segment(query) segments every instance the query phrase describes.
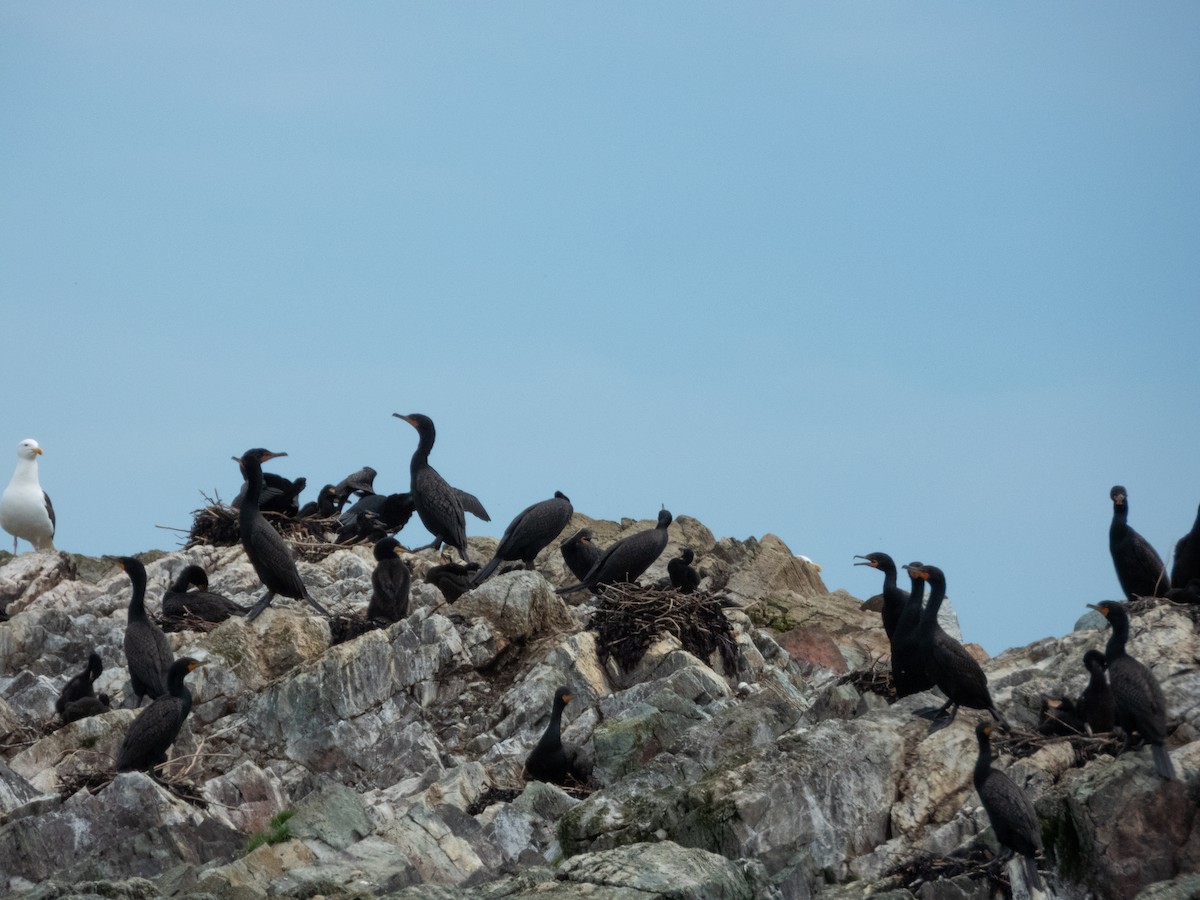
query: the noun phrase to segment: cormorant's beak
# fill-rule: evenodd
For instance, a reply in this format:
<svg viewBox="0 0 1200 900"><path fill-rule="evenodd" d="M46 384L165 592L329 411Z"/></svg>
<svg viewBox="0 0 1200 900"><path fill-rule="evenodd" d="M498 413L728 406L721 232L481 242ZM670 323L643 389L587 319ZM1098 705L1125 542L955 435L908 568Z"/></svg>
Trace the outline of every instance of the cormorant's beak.
<svg viewBox="0 0 1200 900"><path fill-rule="evenodd" d="M415 428L416 426L408 416L403 414L397 413L393 413L393 416L398 418L406 422L411 425Z"/></svg>
<svg viewBox="0 0 1200 900"><path fill-rule="evenodd" d="M1107 619L1109 614L1107 609L1101 606L1094 604L1087 604L1088 607L1097 611Z"/></svg>
<svg viewBox="0 0 1200 900"><path fill-rule="evenodd" d="M286 452L267 452L262 458L261 462L265 462L268 460L280 457L284 457L288 455Z"/></svg>
<svg viewBox="0 0 1200 900"><path fill-rule="evenodd" d="M202 662L196 661L188 664L188 671L191 672L205 664Z"/></svg>
<svg viewBox="0 0 1200 900"><path fill-rule="evenodd" d="M855 566L865 566L876 567L875 561L871 560L864 556L857 555L852 558L866 560L863 562L854 563Z"/></svg>
<svg viewBox="0 0 1200 900"><path fill-rule="evenodd" d="M564 703L570 702L573 698L573 694L568 693L563 695Z"/></svg>

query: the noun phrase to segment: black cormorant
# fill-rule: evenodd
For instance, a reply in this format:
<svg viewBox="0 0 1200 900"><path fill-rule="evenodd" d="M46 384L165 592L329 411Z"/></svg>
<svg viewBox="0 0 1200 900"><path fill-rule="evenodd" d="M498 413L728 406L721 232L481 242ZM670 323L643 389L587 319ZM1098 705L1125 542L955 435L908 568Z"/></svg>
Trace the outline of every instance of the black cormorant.
<svg viewBox="0 0 1200 900"><path fill-rule="evenodd" d="M86 697L95 697L93 683L103 671L103 664L100 656L94 651L90 653L87 665L82 672L72 677L63 688L55 704L56 712L66 721L64 714L68 704Z"/></svg>
<svg viewBox="0 0 1200 900"><path fill-rule="evenodd" d="M672 514L664 508L659 514L656 527L638 532L616 542L604 551L588 573L578 584L557 589L556 593L565 594L584 589L594 590L605 585L617 583L633 583L658 559L668 543L668 528L672 521Z"/></svg>
<svg viewBox="0 0 1200 900"><path fill-rule="evenodd" d="M426 573L424 579L427 583L434 585L443 595L447 601L452 603L473 588L472 578L480 567L478 563L462 564L453 562L452 556L446 549L441 552L442 564L430 568Z"/></svg>
<svg viewBox="0 0 1200 900"><path fill-rule="evenodd" d="M126 631L124 637L124 649L133 690L137 700L135 707L140 706L145 695L155 701L167 692L167 674L174 658L169 642L160 627L149 619L145 610L145 597L147 577L143 564L133 557L120 557L115 561L129 577L132 584L132 594L128 610Z"/></svg>
<svg viewBox="0 0 1200 900"><path fill-rule="evenodd" d="M363 468L346 477L334 487L334 496L337 510L341 510L352 494L358 494L361 498L374 493L373 481L377 474L376 470L368 466L364 466Z"/></svg>
<svg viewBox="0 0 1200 900"><path fill-rule="evenodd" d="M559 687L554 696L550 721L544 733L526 760L524 769L525 779L534 780L566 786L583 781L576 769L573 758L565 751L561 739L561 717L566 704L574 697L567 687Z"/></svg>
<svg viewBox="0 0 1200 900"><path fill-rule="evenodd" d="M1171 574L1171 584L1178 588L1187 590L1193 580L1200 579L1200 509L1198 511L1196 519L1190 531L1176 543ZM1187 602L1197 602L1189 597Z"/></svg>
<svg viewBox="0 0 1200 900"><path fill-rule="evenodd" d="M172 664L167 677L168 691L138 715L129 727L117 757L117 772L148 771L166 762L168 750L177 737L192 707L192 696L184 682L185 676L202 664L195 659L183 656Z"/></svg>
<svg viewBox="0 0 1200 900"><path fill-rule="evenodd" d="M1110 551L1120 584L1128 600L1138 597L1164 597L1171 586L1162 560L1150 544L1137 532L1127 524L1129 506L1127 492L1123 486L1118 485L1111 488L1110 495L1113 502L1113 513L1109 537Z"/></svg>
<svg viewBox="0 0 1200 900"><path fill-rule="evenodd" d="M995 727L989 723L979 723L976 728L979 751L973 777L974 785L1000 845L1009 851L1023 855L1027 879L1031 887L1041 888L1041 881L1037 868L1036 856L1043 848L1040 825L1032 804L1024 792L1005 774L991 767L990 736Z"/></svg>
<svg viewBox="0 0 1200 900"><path fill-rule="evenodd" d="M926 582L910 574L912 592L905 592L904 607L890 639L893 685L899 698L905 697L935 687L935 682L929 673L921 646L920 624L922 616L922 606ZM920 566L919 562L909 563L909 567Z"/></svg>
<svg viewBox="0 0 1200 900"><path fill-rule="evenodd" d="M1107 679L1107 662L1104 654L1097 650L1090 650L1085 653L1083 662L1090 675L1089 682L1077 700L1075 708L1083 723L1095 734L1111 732L1115 724L1115 699Z"/></svg>
<svg viewBox="0 0 1200 900"><path fill-rule="evenodd" d="M474 496L451 486L427 461L434 444L436 434L433 421L427 416L416 413L405 415L395 412L394 416L407 422L418 431L419 441L410 463L411 483L410 492L418 515L424 526L435 538L429 546L437 550L443 542L457 549L464 563L470 562L466 549L465 509L485 521L490 520L483 506Z"/></svg>
<svg viewBox="0 0 1200 900"><path fill-rule="evenodd" d="M682 549L679 555L668 562L667 571L672 587L684 594L689 594L697 591L701 579L697 570L691 565L695 557L694 551L689 547Z"/></svg>
<svg viewBox="0 0 1200 900"><path fill-rule="evenodd" d="M986 677L980 665L958 641L952 638L941 628L937 617L946 592L945 574L939 568L929 565L911 565L906 568L912 576L927 581L930 586L930 596L921 616L919 627L920 650L925 658L928 675L949 699L935 714L931 731L950 724L956 716L960 705L987 711L1002 725L1007 728L1007 724L996 708L990 696Z"/></svg>
<svg viewBox="0 0 1200 900"><path fill-rule="evenodd" d="M245 496L239 512L239 529L242 545L256 573L267 590L265 596L257 602L247 615L247 621L252 621L265 610L277 593L295 599L304 599L321 614L328 617L329 612L310 596L299 575L289 544L262 516L258 503L262 485L262 463L273 458L286 455L259 448L249 450L240 458L234 457L241 467L246 483Z"/></svg>
<svg viewBox="0 0 1200 900"><path fill-rule="evenodd" d="M560 544L560 551L567 566L578 582L582 581L598 560L603 552L594 542L594 534L589 528L583 528Z"/></svg>
<svg viewBox="0 0 1200 900"><path fill-rule="evenodd" d="M366 613L366 618L392 623L400 621L408 612L411 573L408 566L398 555L404 550L396 539L388 537L377 542L374 547L374 557L377 563L372 575L372 593Z"/></svg>
<svg viewBox="0 0 1200 900"><path fill-rule="evenodd" d="M174 618L192 617L209 622L221 622L233 616L242 616L249 612L248 608L208 589L209 585L207 574L200 565L189 565L184 568L163 596L162 609L164 616ZM196 591L189 591L189 587L196 587Z"/></svg>
<svg viewBox="0 0 1200 900"><path fill-rule="evenodd" d="M104 692L98 695L82 697L66 704L64 709L60 713L62 722L66 724L110 711L111 705L109 696Z"/></svg>
<svg viewBox="0 0 1200 900"><path fill-rule="evenodd" d="M883 624L888 638L892 637L904 611L909 592L897 587L897 568L891 556L882 552L875 552L862 556L856 556L855 559L865 560L854 564L856 566L867 566L877 569L883 573L884 579L882 594L884 603L882 613Z"/></svg>
<svg viewBox="0 0 1200 900"><path fill-rule="evenodd" d="M307 483L304 477L291 480L273 473L264 472L262 486L259 499L259 512L271 512L296 518L299 511L298 495L305 489ZM234 509L240 509L247 489L245 482L239 493L231 503Z"/></svg>
<svg viewBox="0 0 1200 900"><path fill-rule="evenodd" d="M330 518L336 515L339 509L335 485L327 484L320 489L317 501L309 501L302 506L297 513L296 518Z"/></svg>
<svg viewBox="0 0 1200 900"><path fill-rule="evenodd" d="M1160 686L1150 671L1126 651L1129 629L1128 613L1123 604L1115 601L1103 601L1098 604L1087 604L1105 616L1112 628L1105 650L1109 683L1115 704L1115 721L1125 733L1124 749L1131 747L1134 731L1150 746L1158 775L1172 780L1176 776L1171 758L1165 747L1166 731L1166 703Z"/></svg>
<svg viewBox="0 0 1200 900"><path fill-rule="evenodd" d="M349 543L365 538L377 540L382 537L390 536L403 529L414 513L414 503L410 493L372 494L364 497L340 513L337 543Z"/></svg>
<svg viewBox="0 0 1200 900"><path fill-rule="evenodd" d="M560 491L556 491L553 498L530 505L518 514L507 527L493 557L474 577L474 584L482 583L503 561L522 561L526 569L533 569L535 556L560 534L573 515L573 507L568 497Z"/></svg>

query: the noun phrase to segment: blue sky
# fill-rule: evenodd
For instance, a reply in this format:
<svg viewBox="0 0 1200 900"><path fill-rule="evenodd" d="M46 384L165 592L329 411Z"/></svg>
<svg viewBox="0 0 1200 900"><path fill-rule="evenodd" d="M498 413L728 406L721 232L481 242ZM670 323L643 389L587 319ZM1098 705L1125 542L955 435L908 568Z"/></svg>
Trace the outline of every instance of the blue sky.
<svg viewBox="0 0 1200 900"><path fill-rule="evenodd" d="M3 448L31 435L43 443L42 480L57 506L60 548L97 555L171 547L203 492L232 498L241 482L230 456L256 445L289 452L275 470L320 485L370 463L382 489L404 490L416 434L392 412L426 412L439 426L433 464L488 505L494 523L468 530L495 535L525 505L562 489L589 516L652 518L661 505L704 521L719 537L774 534L823 565L826 583L866 598L880 587L877 574L851 566L853 555L877 550L942 566L966 636L993 651L1069 630L1088 602L1118 596L1107 545L1111 484L1129 487L1132 523L1166 556L1192 523L1199 500L1200 391L1194 369L1200 322L1200 8L1193 4L353 4L116 4L0 4L0 289L3 293Z"/></svg>

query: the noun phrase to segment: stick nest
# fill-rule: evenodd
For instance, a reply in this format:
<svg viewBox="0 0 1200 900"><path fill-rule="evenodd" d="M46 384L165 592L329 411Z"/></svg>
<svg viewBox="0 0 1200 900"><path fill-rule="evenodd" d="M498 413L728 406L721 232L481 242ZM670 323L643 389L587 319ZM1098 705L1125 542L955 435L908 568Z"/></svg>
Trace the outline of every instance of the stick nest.
<svg viewBox="0 0 1200 900"><path fill-rule="evenodd" d="M1107 733L1092 735L1081 733L1064 736L1058 735L1049 736L1026 730L1013 729L1006 734L1000 731L994 732L992 740L995 753L1002 751L1017 759L1030 757L1045 747L1064 742L1069 743L1075 755L1074 767L1081 767L1091 760L1103 754L1116 756L1124 743L1113 733Z"/></svg>
<svg viewBox="0 0 1200 900"><path fill-rule="evenodd" d="M340 546L329 539L329 535L336 535L339 525L338 517L296 519L282 514L267 511L262 514L282 536L290 542L297 557L305 561L315 563L324 559ZM193 512L193 521L184 550L199 546L237 546L240 542L240 512L228 505L204 496L209 505Z"/></svg>
<svg viewBox="0 0 1200 900"><path fill-rule="evenodd" d="M1012 897L1012 888L1005 871L1007 860L993 856L987 848L981 845L974 845L945 857L919 856L890 870L885 877L916 895L923 884L966 875L972 881L986 880L989 886L989 894L993 895L998 891L1005 897Z"/></svg>
<svg viewBox="0 0 1200 900"><path fill-rule="evenodd" d="M860 693L871 692L882 696L889 705L900 699L896 691L890 667L882 666L877 660L870 668L855 670L844 675L838 680L838 684L849 684L855 687Z"/></svg>
<svg viewBox="0 0 1200 900"><path fill-rule="evenodd" d="M609 585L602 589L600 600L589 627L597 632L598 650L601 664L614 657L625 672L636 667L654 641L664 632L674 634L686 650L702 660L708 660L714 651L719 651L727 673L732 675L738 671L738 652L733 629L716 597L703 593L682 594L673 589L641 588L635 585Z"/></svg>

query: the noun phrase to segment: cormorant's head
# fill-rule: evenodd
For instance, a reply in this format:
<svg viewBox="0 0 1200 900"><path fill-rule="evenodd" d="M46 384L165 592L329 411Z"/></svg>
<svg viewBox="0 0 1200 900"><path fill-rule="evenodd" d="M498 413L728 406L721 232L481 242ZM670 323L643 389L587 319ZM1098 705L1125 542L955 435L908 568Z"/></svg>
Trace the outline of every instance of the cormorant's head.
<svg viewBox="0 0 1200 900"><path fill-rule="evenodd" d="M568 687L562 686L557 689L555 696L555 703L558 705L564 705L573 699L573 694Z"/></svg>
<svg viewBox="0 0 1200 900"><path fill-rule="evenodd" d="M680 552L679 557L685 564L689 565L693 562L695 555L693 549L689 547L685 547Z"/></svg>
<svg viewBox="0 0 1200 900"><path fill-rule="evenodd" d="M657 526L659 528L667 528L673 520L672 514L664 507L658 515Z"/></svg>
<svg viewBox="0 0 1200 900"><path fill-rule="evenodd" d="M18 444L17 451L19 459L31 460L35 459L38 455L43 455L43 451L36 440L32 439L25 439Z"/></svg>
<svg viewBox="0 0 1200 900"><path fill-rule="evenodd" d="M1120 619L1128 620L1128 615L1123 604L1117 601L1106 600L1096 604L1087 604L1089 608L1093 608L1111 622Z"/></svg>
<svg viewBox="0 0 1200 900"><path fill-rule="evenodd" d="M976 727L976 732L977 738L981 744L987 744L996 727L990 722L980 722Z"/></svg>
<svg viewBox="0 0 1200 900"><path fill-rule="evenodd" d="M1107 660L1102 652L1093 649L1086 652L1083 661L1085 667L1089 672L1104 671L1107 667Z"/></svg>
<svg viewBox="0 0 1200 900"><path fill-rule="evenodd" d="M374 559L381 561L400 554L404 549L400 543L393 537L385 537L374 544Z"/></svg>
<svg viewBox="0 0 1200 900"><path fill-rule="evenodd" d="M1127 500L1127 493L1125 487L1120 485L1116 485L1111 488L1110 492L1110 496L1115 506L1124 506Z"/></svg>
<svg viewBox="0 0 1200 900"><path fill-rule="evenodd" d="M853 558L864 560L864 562L853 563L856 566L868 566L873 568L886 570L888 569L895 570L895 565L892 559L888 554L880 552L875 552L863 556L857 555Z"/></svg>
<svg viewBox="0 0 1200 900"><path fill-rule="evenodd" d="M99 655L93 651L89 657L87 675L89 682L94 680L103 672L103 664Z"/></svg>
<svg viewBox="0 0 1200 900"><path fill-rule="evenodd" d="M201 591L207 591L209 586L208 576L202 567L197 565L191 565L185 570L188 585L196 588Z"/></svg>
<svg viewBox="0 0 1200 900"><path fill-rule="evenodd" d="M554 498L559 499L565 500L570 502L569 498L565 494L560 491L555 490Z"/></svg>
<svg viewBox="0 0 1200 900"><path fill-rule="evenodd" d="M406 414L394 413L394 416L407 422L415 428L419 433L432 432L434 429L434 424L431 418L425 415L417 413Z"/></svg>
<svg viewBox="0 0 1200 900"><path fill-rule="evenodd" d="M285 452L274 452L261 448L253 448L248 450L240 457L232 457L234 461L238 462L244 474L246 472L246 463L256 464L260 467L265 462L271 459L289 455Z"/></svg>

